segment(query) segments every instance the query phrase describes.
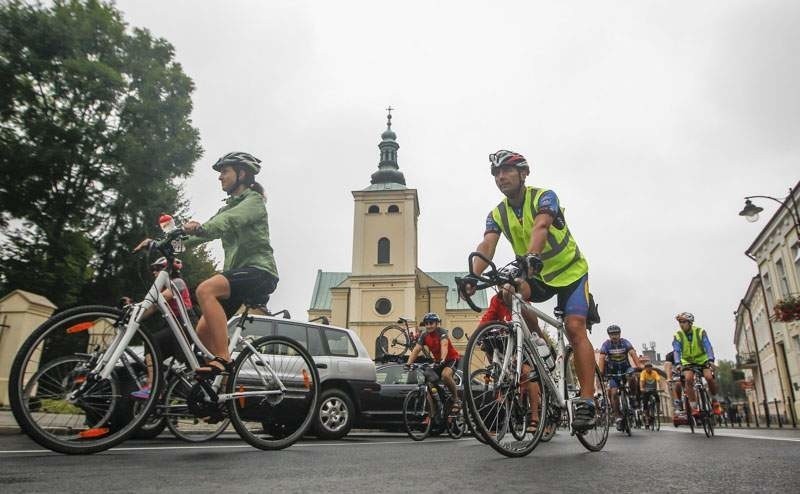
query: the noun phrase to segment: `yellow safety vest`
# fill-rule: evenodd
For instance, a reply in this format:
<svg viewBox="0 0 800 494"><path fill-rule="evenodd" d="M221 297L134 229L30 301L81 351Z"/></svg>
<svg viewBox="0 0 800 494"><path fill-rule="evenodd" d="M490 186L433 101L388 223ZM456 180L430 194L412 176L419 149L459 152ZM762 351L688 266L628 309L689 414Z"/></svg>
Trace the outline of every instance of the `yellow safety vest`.
<svg viewBox="0 0 800 494"><path fill-rule="evenodd" d="M543 262L543 268L538 277L548 285L558 287L569 285L588 273L588 263L580 251L566 224L561 230L551 225L548 231L547 240L544 248L540 255ZM547 189L539 189L528 186L526 192L523 207L523 219L520 223L506 197L492 212L493 219L499 226L503 234L511 243L515 254L521 256L527 254L535 217L538 213L537 205L540 197Z"/></svg>
<svg viewBox="0 0 800 494"><path fill-rule="evenodd" d="M675 337L681 344L681 364L684 365L692 364L699 365L705 364L709 358L703 346L702 339L704 332L702 328L692 325L692 341L690 342L684 331L680 329L676 332Z"/></svg>

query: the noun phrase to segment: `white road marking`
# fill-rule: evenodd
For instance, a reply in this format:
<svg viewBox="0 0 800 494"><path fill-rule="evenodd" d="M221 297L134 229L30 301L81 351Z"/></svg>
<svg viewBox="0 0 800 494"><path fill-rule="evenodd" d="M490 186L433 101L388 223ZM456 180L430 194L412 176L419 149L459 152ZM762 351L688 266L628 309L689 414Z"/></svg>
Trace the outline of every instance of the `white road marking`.
<svg viewBox="0 0 800 494"><path fill-rule="evenodd" d="M210 449L257 449L247 444L238 444L234 445L214 445L180 446L153 446L131 447L119 447L113 448L107 451L136 451L159 450L180 450L185 449L189 450ZM334 446L338 447L349 446L395 445L396 444L420 444L414 441L408 440L404 441L390 441L363 443L353 443L344 441L333 443L307 443L295 444L286 449L309 447L319 447ZM34 449L32 450L16 450L0 451L0 454L44 453L56 453L45 449ZM431 439L422 442L426 444L433 443L441 443L445 442L452 443L454 439ZM465 438L464 441L469 440Z"/></svg>
<svg viewBox="0 0 800 494"><path fill-rule="evenodd" d="M733 434L723 431L715 429L715 436L723 437L747 439L770 440L775 441L796 442L800 442L800 438L775 437L773 436L763 436L747 434ZM662 431L691 434L690 429L677 429L663 428ZM695 434L705 435L701 428L700 430L695 432Z"/></svg>

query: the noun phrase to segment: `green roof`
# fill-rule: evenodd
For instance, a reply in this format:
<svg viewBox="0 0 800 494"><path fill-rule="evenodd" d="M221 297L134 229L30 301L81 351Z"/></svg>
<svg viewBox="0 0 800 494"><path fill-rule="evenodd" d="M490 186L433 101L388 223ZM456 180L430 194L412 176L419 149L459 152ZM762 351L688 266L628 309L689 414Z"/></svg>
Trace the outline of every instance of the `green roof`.
<svg viewBox="0 0 800 494"><path fill-rule="evenodd" d="M344 272L327 272L318 270L314 289L309 310L331 310L331 300L330 289L335 287L342 283L351 274ZM464 277L467 272L424 272L429 276L439 283L448 287L446 302L446 310L471 310L465 301L458 301L458 295L454 277L459 276ZM485 308L488 306L486 291L479 291L473 297L473 301L478 307Z"/></svg>
<svg viewBox="0 0 800 494"><path fill-rule="evenodd" d="M325 272L318 270L310 307L310 310L331 310L331 296L330 289L337 286L345 280L351 274L347 272Z"/></svg>

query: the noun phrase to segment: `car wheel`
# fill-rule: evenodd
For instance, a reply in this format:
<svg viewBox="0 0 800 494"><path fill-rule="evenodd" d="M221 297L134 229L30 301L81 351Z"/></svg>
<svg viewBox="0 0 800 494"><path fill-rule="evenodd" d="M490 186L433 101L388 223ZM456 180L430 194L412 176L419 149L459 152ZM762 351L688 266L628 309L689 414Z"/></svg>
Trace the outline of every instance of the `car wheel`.
<svg viewBox="0 0 800 494"><path fill-rule="evenodd" d="M352 401L347 394L338 389L328 389L320 394L319 403L314 420L314 428L317 436L322 439L338 439L345 436L350 430L352 426L355 411Z"/></svg>

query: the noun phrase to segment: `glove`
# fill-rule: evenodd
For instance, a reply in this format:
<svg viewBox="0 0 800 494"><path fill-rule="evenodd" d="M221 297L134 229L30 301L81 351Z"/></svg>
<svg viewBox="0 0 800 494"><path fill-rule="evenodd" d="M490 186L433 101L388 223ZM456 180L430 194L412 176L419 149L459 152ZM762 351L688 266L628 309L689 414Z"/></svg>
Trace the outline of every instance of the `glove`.
<svg viewBox="0 0 800 494"><path fill-rule="evenodd" d="M524 256L524 266L527 272L527 278L532 278L540 273L543 267L543 262L539 254L528 254Z"/></svg>

